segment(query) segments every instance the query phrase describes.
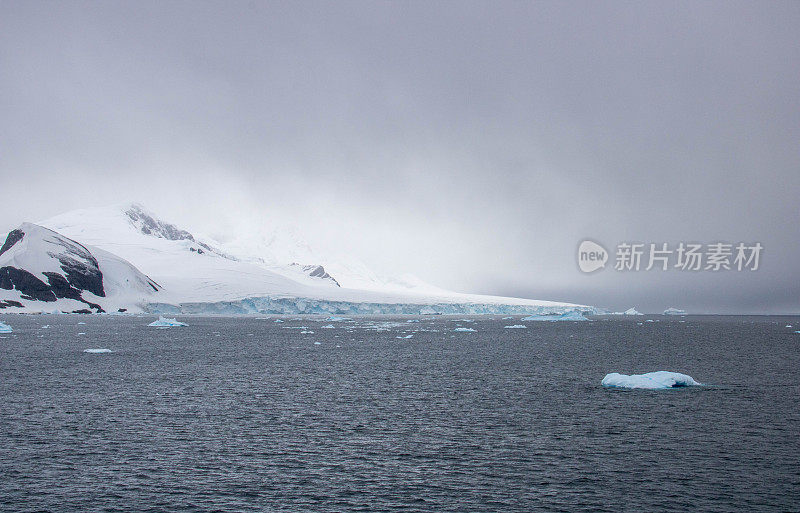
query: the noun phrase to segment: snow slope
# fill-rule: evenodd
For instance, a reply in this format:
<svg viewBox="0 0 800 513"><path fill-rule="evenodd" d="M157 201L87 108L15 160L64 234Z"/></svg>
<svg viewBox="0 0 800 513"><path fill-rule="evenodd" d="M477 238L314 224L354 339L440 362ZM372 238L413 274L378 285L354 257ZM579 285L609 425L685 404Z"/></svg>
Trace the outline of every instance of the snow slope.
<svg viewBox="0 0 800 513"><path fill-rule="evenodd" d="M0 251L0 302L4 303L3 311L59 311L63 312L88 311L95 313L114 311L121 309L142 311L142 306L150 302L159 289L158 285L128 262L104 250L83 245L44 227L24 222L19 228L9 233Z"/></svg>
<svg viewBox="0 0 800 513"><path fill-rule="evenodd" d="M319 313L342 314L371 313L563 313L576 309L594 311L592 307L545 301L454 293L437 288L410 277L378 277L359 262L308 261L318 257L295 232L263 241L263 234L256 234L253 241L219 246L209 239L200 237L161 220L138 204L125 205L72 211L41 222L45 226L66 236L114 254L130 262L164 288L151 300L148 310L154 313L208 313L231 314L260 313ZM287 258L305 260L287 262Z"/></svg>

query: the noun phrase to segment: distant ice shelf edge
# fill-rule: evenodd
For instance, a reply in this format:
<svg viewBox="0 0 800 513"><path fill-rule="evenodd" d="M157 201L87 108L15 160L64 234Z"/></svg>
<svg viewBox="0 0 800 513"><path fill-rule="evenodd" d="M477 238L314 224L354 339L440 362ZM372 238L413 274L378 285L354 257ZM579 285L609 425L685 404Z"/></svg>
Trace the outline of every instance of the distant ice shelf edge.
<svg viewBox="0 0 800 513"><path fill-rule="evenodd" d="M537 315L556 314L560 315L575 311L590 314L598 313L595 308L569 305L549 306L479 303L388 303L350 302L303 298L252 297L233 301L207 302L189 302L176 305L165 303L148 303L144 308L148 313L162 315L192 314L219 315L273 314L280 315L314 314L329 315L512 315Z"/></svg>

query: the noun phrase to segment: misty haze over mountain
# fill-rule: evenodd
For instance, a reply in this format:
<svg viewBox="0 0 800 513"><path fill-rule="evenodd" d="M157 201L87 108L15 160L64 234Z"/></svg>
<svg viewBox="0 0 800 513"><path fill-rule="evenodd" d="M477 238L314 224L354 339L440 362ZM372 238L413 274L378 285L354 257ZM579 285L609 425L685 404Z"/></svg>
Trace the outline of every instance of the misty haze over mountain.
<svg viewBox="0 0 800 513"><path fill-rule="evenodd" d="M351 254L382 272L409 272L434 285L458 291L573 302L621 310L635 305L640 312L659 312L672 305L696 313L779 313L800 311L800 261L797 257L800 183L800 92L798 88L800 6L797 2L745 3L497 3L493 2L195 3L45 3L5 2L0 5L0 232L4 235L24 222L37 222L71 210L137 201L184 228L225 243L279 230L319 251ZM617 243L759 242L765 247L757 272L614 271L613 262L594 274L581 274L575 259L579 242L593 239L612 252Z"/></svg>

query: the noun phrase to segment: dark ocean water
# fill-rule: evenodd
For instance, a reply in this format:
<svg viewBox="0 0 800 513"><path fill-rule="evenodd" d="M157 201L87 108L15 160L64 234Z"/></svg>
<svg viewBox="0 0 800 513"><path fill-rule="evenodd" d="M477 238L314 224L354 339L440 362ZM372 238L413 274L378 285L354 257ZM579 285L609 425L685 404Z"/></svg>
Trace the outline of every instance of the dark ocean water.
<svg viewBox="0 0 800 513"><path fill-rule="evenodd" d="M527 323L528 330L503 329L520 320L481 319L468 323L442 318L422 318L418 324L395 319L358 319L354 322L188 317L188 328L155 329L145 326L153 317L23 316L1 316L16 332L0 336L0 510L5 511L610 511L800 511L800 333L800 318L692 317L647 323L641 318L575 323ZM661 391L613 390L599 386L607 372L638 373L656 370L684 372L709 386ZM111 348L108 354L84 354L86 348ZM475 333L452 332L457 325L474 327Z"/></svg>

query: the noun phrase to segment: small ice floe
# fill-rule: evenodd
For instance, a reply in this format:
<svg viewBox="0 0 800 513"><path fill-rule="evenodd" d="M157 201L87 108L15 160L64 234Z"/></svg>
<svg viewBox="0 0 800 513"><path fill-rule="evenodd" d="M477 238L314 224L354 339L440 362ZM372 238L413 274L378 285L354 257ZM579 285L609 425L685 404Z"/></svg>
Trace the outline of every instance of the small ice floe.
<svg viewBox="0 0 800 513"><path fill-rule="evenodd" d="M694 380L691 376L684 374L666 371L657 371L638 375L627 375L616 373L609 373L602 379L601 385L607 387L637 389L662 389L677 388L703 385Z"/></svg>
<svg viewBox="0 0 800 513"><path fill-rule="evenodd" d="M458 327L453 330L456 332L474 332L477 330L470 328L462 327Z"/></svg>
<svg viewBox="0 0 800 513"><path fill-rule="evenodd" d="M316 342L315 340L314 345L321 345L321 342L317 341Z"/></svg>
<svg viewBox="0 0 800 513"><path fill-rule="evenodd" d="M84 325L87 323L81 321L81 322L76 323L79 325Z"/></svg>
<svg viewBox="0 0 800 513"><path fill-rule="evenodd" d="M86 335L86 333L84 332L80 332L76 335Z"/></svg>
<svg viewBox="0 0 800 513"><path fill-rule="evenodd" d="M302 334L314 334L314 331L307 330L303 330L299 332Z"/></svg>
<svg viewBox="0 0 800 513"><path fill-rule="evenodd" d="M512 325L504 326L505 329L526 329L527 327L527 326L519 324L515 324L517 325Z"/></svg>
<svg viewBox="0 0 800 513"><path fill-rule="evenodd" d="M406 321L408 323L418 323L421 322L417 319L411 319Z"/></svg>
<svg viewBox="0 0 800 513"><path fill-rule="evenodd" d="M344 317L332 316L331 316L326 319L328 321L338 322L350 320L349 318Z"/></svg>
<svg viewBox="0 0 800 513"><path fill-rule="evenodd" d="M49 329L50 327L50 325L45 325L41 326L41 329Z"/></svg>
<svg viewBox="0 0 800 513"><path fill-rule="evenodd" d="M520 319L523 321L588 321L589 319L584 316L581 311L575 310L571 310L560 315L533 315Z"/></svg>
<svg viewBox="0 0 800 513"><path fill-rule="evenodd" d="M276 319L272 322L277 323L283 323L284 321L280 319Z"/></svg>
<svg viewBox="0 0 800 513"><path fill-rule="evenodd" d="M656 322L653 319L647 319L644 321L649 323Z"/></svg>
<svg viewBox="0 0 800 513"><path fill-rule="evenodd" d="M13 329L8 325L0 321L0 333L12 333Z"/></svg>
<svg viewBox="0 0 800 513"><path fill-rule="evenodd" d="M800 334L800 331L795 331L794 333Z"/></svg>
<svg viewBox="0 0 800 513"><path fill-rule="evenodd" d="M509 320L514 318L511 316L507 316L509 317L502 317L501 321L502 320Z"/></svg>
<svg viewBox="0 0 800 513"><path fill-rule="evenodd" d="M94 354L105 353L112 353L113 351L109 349L105 348L88 348L83 350L84 353L90 353Z"/></svg>
<svg viewBox="0 0 800 513"><path fill-rule="evenodd" d="M335 329L335 326L331 324L327 324L329 325L322 326L319 328L326 329Z"/></svg>
<svg viewBox="0 0 800 513"><path fill-rule="evenodd" d="M413 334L407 334L409 335L401 336L397 336L396 339L411 339L413 336Z"/></svg>
<svg viewBox="0 0 800 513"><path fill-rule="evenodd" d="M787 325L784 327L788 328L792 328L794 326L790 325Z"/></svg>
<svg viewBox="0 0 800 513"><path fill-rule="evenodd" d="M177 321L175 318L167 318L160 316L158 320L147 325L153 327L169 327L188 326L188 324Z"/></svg>

